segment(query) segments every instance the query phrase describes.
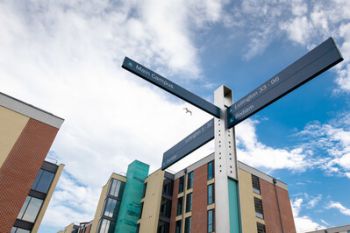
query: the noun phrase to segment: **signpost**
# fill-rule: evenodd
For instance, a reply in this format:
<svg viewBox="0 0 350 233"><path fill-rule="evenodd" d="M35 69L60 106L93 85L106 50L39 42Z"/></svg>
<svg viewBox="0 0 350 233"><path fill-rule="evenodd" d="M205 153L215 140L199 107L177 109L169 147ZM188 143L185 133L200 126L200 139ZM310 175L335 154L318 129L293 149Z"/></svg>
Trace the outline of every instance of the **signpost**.
<svg viewBox="0 0 350 233"><path fill-rule="evenodd" d="M209 121L163 154L162 169L165 169L214 138L215 140L215 193L216 199L215 218L221 220L216 222L216 233L241 233L238 191L237 163L234 126L275 101L342 61L343 59L331 37L324 42L251 92L232 105L232 94L229 88L222 86L215 91L215 105L203 99L161 76L127 57L124 60L122 67L165 90L213 115L215 118ZM226 110L226 106L230 106Z"/></svg>
<svg viewBox="0 0 350 233"><path fill-rule="evenodd" d="M125 57L122 67L144 79L167 91L184 100L212 115L215 117L220 117L220 109L213 104L207 101L176 84L147 68L127 57Z"/></svg>
<svg viewBox="0 0 350 233"><path fill-rule="evenodd" d="M199 128L184 139L164 153L163 155L162 170L164 170L189 154L200 147L214 138L214 119L212 119Z"/></svg>
<svg viewBox="0 0 350 233"><path fill-rule="evenodd" d="M343 59L332 38L331 37L295 62L264 83L247 95L232 105L227 110L227 119L228 127L230 128L277 100L318 75L322 73L343 60Z"/></svg>

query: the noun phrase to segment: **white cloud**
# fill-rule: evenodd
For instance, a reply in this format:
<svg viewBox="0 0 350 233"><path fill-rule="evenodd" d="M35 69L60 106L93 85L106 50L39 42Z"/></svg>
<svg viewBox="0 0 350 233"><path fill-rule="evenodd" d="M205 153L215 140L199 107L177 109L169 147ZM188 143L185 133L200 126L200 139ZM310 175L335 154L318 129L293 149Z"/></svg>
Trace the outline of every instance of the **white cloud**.
<svg viewBox="0 0 350 233"><path fill-rule="evenodd" d="M246 58L250 58L262 52L274 38L278 22L287 3L275 7L269 0L258 6L252 1L244 1L241 7L243 11L234 11L234 19L229 19L230 12L225 8L227 1L137 1L104 1L96 0L51 2L39 0L35 1L0 1L0 73L1 91L66 118L51 153L57 160L66 164L66 170L54 195L44 221L43 225L63 227L71 222L85 221L92 218L101 187L112 172L125 172L127 164L134 159L139 159L152 165L152 169L160 167L162 153L209 119L208 115L192 106L176 101L169 95L120 68L123 56L128 56L180 82L186 83L190 79L200 79L202 75L200 60L194 40L194 34L198 28L202 30L214 23L222 22L249 30L252 40L248 43L250 50ZM287 169L301 171L314 163L310 158L310 152L303 147L289 148L274 148L260 142L255 131L255 122L247 120L237 127L238 153L239 159L251 165L269 169ZM299 5L292 10L297 17L303 17L305 6ZM338 71L344 73L341 84L344 88L349 79L348 73L345 68ZM190 107L193 113L192 117L184 113L183 106ZM348 28L344 25L341 30L343 37L348 37ZM214 149L210 142L204 150L205 155ZM325 16L321 14L312 16L317 21L322 21ZM339 160L337 164L346 164L347 159ZM243 21L251 17L254 23ZM188 157L191 162L198 157ZM348 46L344 41L343 46L347 50ZM342 17L347 17L345 10ZM301 221L307 221L301 217Z"/></svg>
<svg viewBox="0 0 350 233"><path fill-rule="evenodd" d="M349 122L350 114L344 114L335 119L321 125L319 122L313 122L309 124L300 132L295 135L304 140L303 147L307 148L313 151L317 155L319 155L314 158L319 157L317 165L331 175L339 175L347 177L350 171L350 120Z"/></svg>
<svg viewBox="0 0 350 233"><path fill-rule="evenodd" d="M333 202L333 201L329 203L328 208L330 209L334 208L332 209L337 209L339 212L343 214L343 215L350 216L350 208L346 208L344 205L339 202Z"/></svg>
<svg viewBox="0 0 350 233"><path fill-rule="evenodd" d="M311 209L316 207L317 203L318 205L322 198L322 195L320 194L316 196L311 196L308 201L306 207L307 205L307 208Z"/></svg>
<svg viewBox="0 0 350 233"><path fill-rule="evenodd" d="M302 147L292 148L294 149L274 148L264 144L259 141L256 134L255 130L255 126L256 122L250 120L246 120L240 124L236 127L237 142L238 148L238 159L254 167L258 167L266 169L288 169L297 171L301 171L313 165L314 163L311 159L311 155L309 151L305 151Z"/></svg>
<svg viewBox="0 0 350 233"><path fill-rule="evenodd" d="M314 221L309 217L304 215L301 215L301 211L303 204L303 198L297 198L293 200L292 200L291 204L294 218L295 223L297 232L299 233L303 233L306 232L320 229L325 228L325 227Z"/></svg>
<svg viewBox="0 0 350 233"><path fill-rule="evenodd" d="M350 29L349 24L350 14L348 10L350 7L349 1L343 0L317 1L307 2L298 0L286 1L269 1L263 0L259 1L249 0L237 1L229 11L224 12L223 21L225 26L231 28L236 35L237 31L248 34L247 44L244 59L250 59L259 55L278 39L286 37L297 45L303 46L309 50L317 45L329 37L334 37L344 57L344 61L336 66L337 77L335 81L338 86L338 92L350 92L350 48L349 44L350 38Z"/></svg>
<svg viewBox="0 0 350 233"><path fill-rule="evenodd" d="M124 56L128 56L180 82L184 82L188 79L199 78L201 72L197 50L190 31L189 12L186 1L151 4L152 1L141 2L131 1L68 1L64 2L28 1L24 2L10 1L1 1L0 6L0 62L0 73L1 91L61 116L66 119L52 148L50 156L65 164L66 171L52 200L42 226L56 226L61 228L70 223L92 219L101 187L112 172L125 172L128 164L136 158L150 164L153 170L160 166L163 152L209 119L208 115L192 106L176 100L169 95L120 68ZM219 7L209 6L208 13L215 15ZM184 106L191 108L193 113L191 117L183 111ZM203 25L207 13L201 15ZM214 16L210 16L207 22L212 22Z"/></svg>

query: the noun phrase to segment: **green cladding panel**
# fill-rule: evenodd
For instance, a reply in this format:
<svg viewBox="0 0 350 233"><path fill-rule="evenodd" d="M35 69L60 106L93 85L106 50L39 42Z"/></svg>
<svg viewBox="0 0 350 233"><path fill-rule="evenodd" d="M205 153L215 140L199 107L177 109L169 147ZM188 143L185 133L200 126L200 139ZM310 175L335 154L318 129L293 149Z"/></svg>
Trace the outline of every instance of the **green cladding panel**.
<svg viewBox="0 0 350 233"><path fill-rule="evenodd" d="M230 233L241 233L241 225L240 216L239 197L238 182L234 180L229 178L228 180L229 196L229 205L230 225Z"/></svg>
<svg viewBox="0 0 350 233"><path fill-rule="evenodd" d="M149 169L149 165L143 163L136 160L128 166L127 175L126 177L127 179L118 216L117 222L114 233L137 233L137 222L139 219L141 212L141 199L143 198L144 186L144 182L148 175Z"/></svg>

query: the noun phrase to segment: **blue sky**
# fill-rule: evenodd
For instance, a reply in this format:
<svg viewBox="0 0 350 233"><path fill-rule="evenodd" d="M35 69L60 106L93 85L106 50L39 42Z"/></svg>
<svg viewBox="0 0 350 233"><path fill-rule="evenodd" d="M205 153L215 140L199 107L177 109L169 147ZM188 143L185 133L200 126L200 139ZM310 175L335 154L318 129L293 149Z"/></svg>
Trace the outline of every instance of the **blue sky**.
<svg viewBox="0 0 350 233"><path fill-rule="evenodd" d="M40 232L55 232L72 222L80 222L92 219L102 185L106 182L111 172L125 173L126 165L136 158L150 164L153 171L160 166L162 153L212 117L120 68L124 56L128 56L212 102L214 90L222 83L228 86L233 90L236 101L330 36L336 40L344 58L343 62L240 124L236 128L239 159L284 181L289 185L289 191L298 232L350 223L350 111L350 10L350 2L345 0L315 1L233 1L221 0L161 1L153 0L141 1L99 1L95 0L75 1L14 1L0 2L0 91L18 98L65 118L65 122L48 156L65 164L65 170L45 216ZM171 169L176 170L211 152L213 147L210 143ZM185 106L194 111L192 116L185 114Z"/></svg>

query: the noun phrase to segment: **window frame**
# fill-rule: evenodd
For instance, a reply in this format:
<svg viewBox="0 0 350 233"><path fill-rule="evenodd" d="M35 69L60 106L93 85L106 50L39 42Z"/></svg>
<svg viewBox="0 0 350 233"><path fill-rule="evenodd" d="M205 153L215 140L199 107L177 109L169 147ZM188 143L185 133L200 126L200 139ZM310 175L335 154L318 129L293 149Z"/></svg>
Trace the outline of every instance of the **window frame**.
<svg viewBox="0 0 350 233"><path fill-rule="evenodd" d="M53 181L55 177L55 173L48 171L44 169L40 168L38 173L31 188L33 190L43 193L47 194L48 193ZM48 181L50 182L44 183L44 181ZM48 176L49 174L50 176L50 177Z"/></svg>
<svg viewBox="0 0 350 233"><path fill-rule="evenodd" d="M263 219L264 219L264 217L263 204L262 199L261 199L254 197L254 201L255 213L256 217Z"/></svg>
<svg viewBox="0 0 350 233"><path fill-rule="evenodd" d="M211 162L207 163L207 180L210 180L214 178L215 176L215 172L214 161L209 161Z"/></svg>
<svg viewBox="0 0 350 233"><path fill-rule="evenodd" d="M192 189L194 184L194 172L192 171L188 173L187 176L187 190L190 189Z"/></svg>
<svg viewBox="0 0 350 233"><path fill-rule="evenodd" d="M35 223L36 220L42 207L44 200L34 197L30 196L27 196L25 201L17 217L18 220L27 221L25 222ZM37 208L32 209L29 209L33 199L40 202L39 206L33 206ZM35 218L31 217L27 211L28 211L28 209L31 211L35 210ZM26 217L27 213L30 216Z"/></svg>
<svg viewBox="0 0 350 233"><path fill-rule="evenodd" d="M179 197L177 200L177 203L176 216L182 215L183 211L183 203L184 199L183 197ZM180 214L179 212L180 210Z"/></svg>
<svg viewBox="0 0 350 233"><path fill-rule="evenodd" d="M185 182L184 176L181 176L179 179L178 193L180 193L184 192L184 189L185 184L184 180Z"/></svg>
<svg viewBox="0 0 350 233"><path fill-rule="evenodd" d="M258 176L252 174L252 184L253 192L259 194L260 196L261 192L260 179Z"/></svg>
<svg viewBox="0 0 350 233"><path fill-rule="evenodd" d="M184 233L191 233L191 227L192 223L191 216L185 218L185 222Z"/></svg>
<svg viewBox="0 0 350 233"><path fill-rule="evenodd" d="M212 233L215 232L215 210L213 209L211 209L207 211L207 231L208 233ZM210 222L210 215L211 217L211 225Z"/></svg>
<svg viewBox="0 0 350 233"><path fill-rule="evenodd" d="M186 210L185 208L186 213L191 212L192 210L192 193L188 193L186 196Z"/></svg>
<svg viewBox="0 0 350 233"><path fill-rule="evenodd" d="M213 184L211 184L207 186L207 205L211 205L211 204L215 203L215 185ZM211 193L211 195L210 194L210 190L212 190ZM211 197L211 200L210 198Z"/></svg>

